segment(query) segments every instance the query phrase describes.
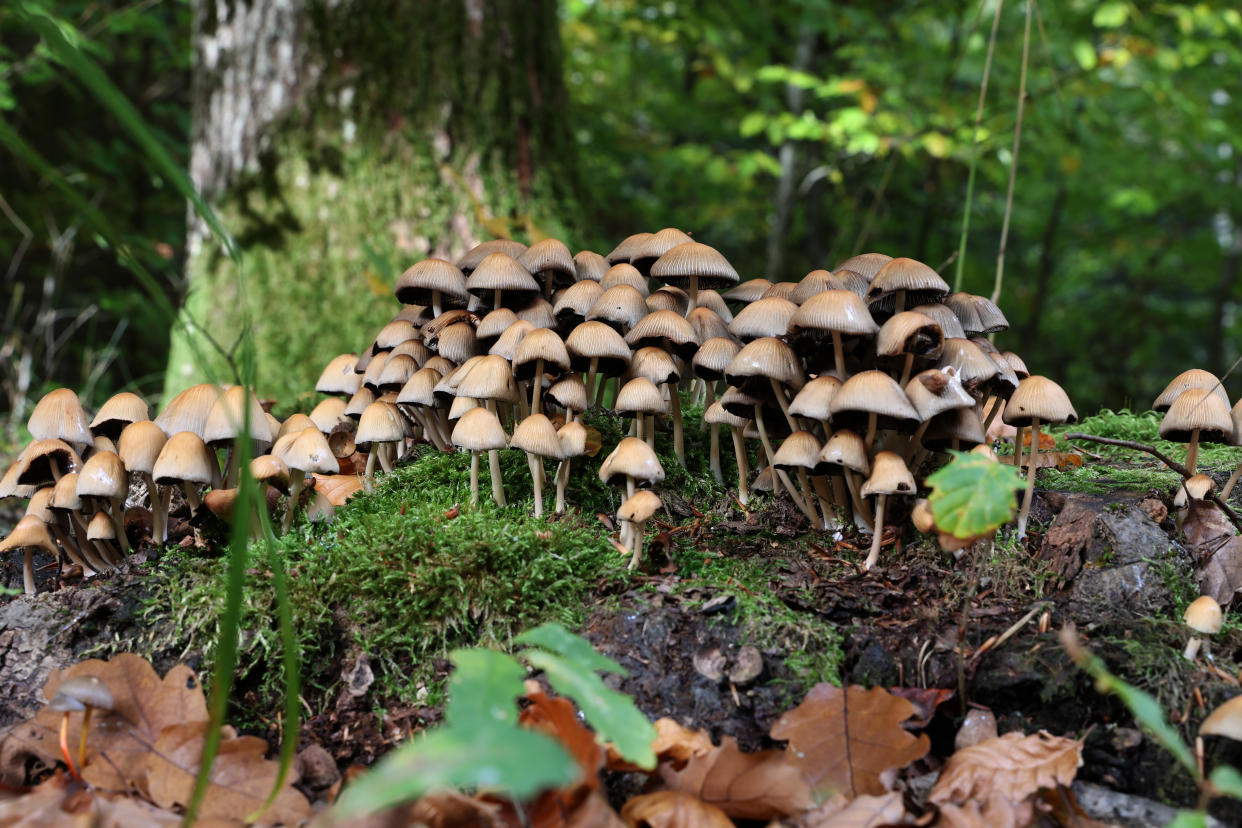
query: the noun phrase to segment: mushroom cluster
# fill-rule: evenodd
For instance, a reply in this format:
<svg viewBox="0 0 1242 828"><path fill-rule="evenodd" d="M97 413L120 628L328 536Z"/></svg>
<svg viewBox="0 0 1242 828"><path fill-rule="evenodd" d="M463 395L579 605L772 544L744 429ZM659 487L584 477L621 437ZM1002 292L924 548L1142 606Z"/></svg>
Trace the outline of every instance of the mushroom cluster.
<svg viewBox="0 0 1242 828"><path fill-rule="evenodd" d="M826 529L848 519L874 536L868 567L875 565L894 499L915 496L921 469L934 452L980 445L997 416L1020 431L1015 463L1022 463L1022 432L1031 432L1030 482L1033 487L1040 426L1075 419L1068 397L1054 382L1029 374L1019 356L998 351L986 336L1008 328L1003 313L984 297L954 293L933 269L913 259L866 253L793 282L740 281L725 255L673 228L629 236L605 256L546 238L529 247L510 240L485 241L456 262L429 258L404 271L393 291L403 306L359 355L341 354L326 365L314 389L327 397L310 412L279 424L247 389L199 385L180 394L151 422L142 400L119 394L90 421L70 391L55 391L37 405L30 429L35 438L0 484L0 496L52 489L40 519L71 560L91 572L114 565L127 548L124 515L127 475L140 476L157 541L166 537L169 496L176 489L193 508L211 486L210 505L225 509L237 476L236 441L250 440L257 459L252 473L289 498L283 522L287 528L308 474L335 472L337 458L365 451L365 488L401 459L415 441L441 451L470 451L472 500L478 502L481 456L487 455L493 500L507 503L498 452L512 447L525 452L534 486L534 514L543 514L545 462L555 462L555 512L563 512L571 461L589 452L582 412L606 406L632 421L629 435L600 463L599 478L626 488L619 518L622 545L640 562L643 527L663 505L650 489L665 478L654 448L657 430L669 428L674 457L685 464L684 400L704 406L712 475L723 484L720 430L728 428L737 467L737 499L745 506L753 488L788 497L814 527ZM79 482L66 493L66 513L57 512L59 481L75 474ZM1018 527L1024 531L1030 489Z"/></svg>

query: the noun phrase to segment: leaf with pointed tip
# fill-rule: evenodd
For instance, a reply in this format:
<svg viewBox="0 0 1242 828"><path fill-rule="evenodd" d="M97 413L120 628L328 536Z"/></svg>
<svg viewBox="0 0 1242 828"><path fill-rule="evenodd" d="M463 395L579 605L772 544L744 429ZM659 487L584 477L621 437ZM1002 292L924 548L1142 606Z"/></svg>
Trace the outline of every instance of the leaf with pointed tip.
<svg viewBox="0 0 1242 828"><path fill-rule="evenodd" d="M566 630L563 626L549 621L514 638L514 643L543 648L561 655L589 669L628 677L628 671L617 662L597 652L587 640Z"/></svg>
<svg viewBox="0 0 1242 828"><path fill-rule="evenodd" d="M1012 519L1017 508L1016 490L1023 488L1024 482L1015 468L976 454L956 452L951 462L927 478L927 484L933 488L929 500L936 526L940 531L961 539L970 539L987 535Z"/></svg>

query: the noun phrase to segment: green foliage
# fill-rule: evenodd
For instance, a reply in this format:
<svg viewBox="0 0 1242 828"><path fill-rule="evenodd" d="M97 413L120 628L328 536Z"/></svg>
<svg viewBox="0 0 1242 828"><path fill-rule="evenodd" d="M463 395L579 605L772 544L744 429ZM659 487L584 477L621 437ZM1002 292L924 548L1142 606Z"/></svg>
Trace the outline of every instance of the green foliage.
<svg viewBox="0 0 1242 828"><path fill-rule="evenodd" d="M929 501L937 528L962 540L985 536L1011 520L1017 508L1016 491L1025 484L1014 466L1000 463L978 454L954 452L953 460L927 478L927 484L932 487Z"/></svg>
<svg viewBox="0 0 1242 828"><path fill-rule="evenodd" d="M544 734L518 727L516 699L523 694L524 671L515 658L489 650L456 650L450 658L455 664L443 726L399 748L347 789L337 810L341 817L356 816L414 799L433 788L490 788L524 799L542 788L566 784L577 776L578 768L562 746ZM515 643L531 645L518 656L545 673L555 689L575 700L601 740L612 742L624 758L650 769L656 765L651 745L656 735L652 725L628 697L605 686L595 671L624 672L617 664L597 653L586 641L555 624L545 624L515 639Z"/></svg>

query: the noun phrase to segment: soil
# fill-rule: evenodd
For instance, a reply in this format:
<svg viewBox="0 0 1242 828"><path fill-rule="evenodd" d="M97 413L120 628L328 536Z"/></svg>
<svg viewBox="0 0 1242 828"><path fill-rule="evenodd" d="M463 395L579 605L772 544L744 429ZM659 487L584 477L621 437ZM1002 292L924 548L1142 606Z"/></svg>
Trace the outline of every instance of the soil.
<svg viewBox="0 0 1242 828"><path fill-rule="evenodd" d="M830 622L843 638L842 682L941 691L921 694L934 756L951 754L954 735L968 705L993 711L1001 733L1016 730L1086 735L1081 780L1182 806L1195 803L1194 786L1163 749L1141 733L1122 704L1098 693L1057 644L1056 629L1075 623L1085 643L1117 673L1156 694L1190 743L1205 712L1237 692L1242 633L1228 631L1213 642L1215 668L1186 669L1178 660L1185 633L1171 621L1179 586L1165 575L1174 568L1188 576L1191 564L1163 501L1151 492L1118 492L1105 496L1049 492L1038 498L1027 543L1010 551L1002 564L973 565L970 553L956 561L907 529L898 553L887 547L879 571L864 573L855 564L865 553L866 539L813 537L801 554L803 519L788 503L740 521L718 522L693 536L704 554L746 556L770 567L770 589L793 616ZM648 574L622 595L604 594L582 630L598 649L626 666L630 676L614 681L649 717L672 716L688 726L735 737L746 751L770 746L769 727L806 689L806 677L789 665L789 651L757 641L737 599L741 586L682 575L659 548L672 540L662 534L648 547ZM185 651L168 618L142 616L145 574L161 563L149 549L133 555L119 572L90 582L58 581L53 567L42 567L39 595L13 597L0 606L0 727L28 717L43 704L41 689L51 669L124 650L142 651L161 673L179 661L198 667L202 654ZM369 764L399 741L441 719L435 706L377 697L369 691L374 671L357 648L343 647L335 697L306 699L316 714L302 725L303 763L325 787L351 766ZM271 726L252 730L275 744L279 735L277 716L251 688L254 669L240 685L237 705ZM1208 759L1242 765L1242 749L1212 739ZM1230 824L1242 824L1242 811L1223 806L1213 813ZM690 520L698 513L692 504L673 502L672 512ZM20 583L20 570L9 560L6 581ZM184 523L177 529L190 544L199 536ZM436 665L438 677L447 676L448 663Z"/></svg>

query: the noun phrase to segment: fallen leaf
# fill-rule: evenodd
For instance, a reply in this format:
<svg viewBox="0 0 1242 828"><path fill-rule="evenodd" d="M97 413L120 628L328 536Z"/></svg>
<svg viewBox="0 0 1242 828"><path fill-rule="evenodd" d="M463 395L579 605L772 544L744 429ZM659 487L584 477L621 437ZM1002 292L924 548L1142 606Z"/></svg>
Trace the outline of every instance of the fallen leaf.
<svg viewBox="0 0 1242 828"><path fill-rule="evenodd" d="M1200 594L1212 596L1220 605L1227 605L1233 598L1235 592L1242 587L1242 536L1234 536L1219 547L1196 571L1196 578L1200 587Z"/></svg>
<svg viewBox="0 0 1242 828"><path fill-rule="evenodd" d="M955 691L951 689L935 688L921 688L891 687L889 692L910 702L914 708L913 717L902 724L907 729L922 729L929 724L939 706L954 697Z"/></svg>
<svg viewBox="0 0 1242 828"><path fill-rule="evenodd" d="M1028 736L1018 733L1009 733L958 751L949 758L927 800L935 804L982 801L995 794L1014 802L1022 802L1040 789L1071 784L1081 763L1082 742L1057 736L1042 732Z"/></svg>
<svg viewBox="0 0 1242 828"><path fill-rule="evenodd" d="M810 791L799 769L787 761L785 750L767 750L749 754L741 752L734 737L723 736L721 745L706 753L693 756L680 771L668 764L659 766L664 783L671 789L686 792L720 808L728 816L740 819L767 820L788 816L805 809L811 805Z"/></svg>
<svg viewBox="0 0 1242 828"><path fill-rule="evenodd" d="M800 705L784 714L771 729L771 738L789 741L790 762L801 770L809 785L818 792L882 795L888 791L880 775L888 769L903 767L925 756L931 746L926 734L915 737L901 726L914 712L913 704L880 688L865 689L854 685L844 690L826 682L813 687Z"/></svg>
<svg viewBox="0 0 1242 828"><path fill-rule="evenodd" d="M607 800L599 790L589 796L570 816L565 828L624 828L625 824L609 804Z"/></svg>
<svg viewBox="0 0 1242 828"><path fill-rule="evenodd" d="M621 816L627 828L733 828L733 822L721 809L683 791L669 790L633 797L622 807Z"/></svg>
<svg viewBox="0 0 1242 828"><path fill-rule="evenodd" d="M137 826L157 828L180 826L182 822L182 816L128 796L105 794L101 792L88 790L70 782L67 774L57 773L31 790L16 796L0 796L0 825L27 828L39 828L43 826L81 826L85 828L130 828Z"/></svg>
<svg viewBox="0 0 1242 828"><path fill-rule="evenodd" d="M321 475L317 474L312 474L315 484L314 488L316 492L324 496L332 506L339 507L343 505L362 488L362 481L356 474Z"/></svg>
<svg viewBox="0 0 1242 828"><path fill-rule="evenodd" d="M523 726L540 731L555 738L576 761L580 769L580 776L574 784L564 789L544 791L527 808L529 823L537 828L559 828L568 824L571 818L600 785L599 771L604 761L604 751L594 733L578 722L577 710L572 702L564 698L552 698L541 692L527 694L531 704L521 711L519 721Z"/></svg>
<svg viewBox="0 0 1242 828"><path fill-rule="evenodd" d="M971 800L962 804L946 803L940 806L939 817L935 824L939 828L1024 828L1032 823L1034 815L1032 803L1024 802L1016 804L999 794L992 794L985 800Z"/></svg>
<svg viewBox="0 0 1242 828"><path fill-rule="evenodd" d="M837 794L817 808L802 815L798 820L798 828L875 828L883 826L900 824L906 814L901 793L893 792L879 797L864 795L851 799L843 794Z"/></svg>
<svg viewBox="0 0 1242 828"><path fill-rule="evenodd" d="M1187 547L1201 547L1220 543L1222 538L1231 537L1236 534L1233 526L1214 502L1207 500L1195 500L1190 502L1182 527Z"/></svg>
<svg viewBox="0 0 1242 828"><path fill-rule="evenodd" d="M652 744L658 762L662 764L668 763L677 769L682 768L692 757L708 753L715 748L709 734L702 730L689 730L673 719L664 716L654 723L657 735ZM641 768L624 760L611 744L608 744L605 768L611 771L634 772L643 772Z"/></svg>
<svg viewBox="0 0 1242 828"><path fill-rule="evenodd" d="M455 791L445 790L423 796L410 808L408 824L426 826L430 828L455 828L468 825L480 828L502 828L506 823L500 804L484 800ZM396 812L391 811L371 816L376 826L398 824Z"/></svg>
<svg viewBox="0 0 1242 828"><path fill-rule="evenodd" d="M243 820L260 809L270 795L279 771L279 763L264 759L269 744L257 737L243 736L222 740L211 771L210 783L201 807L201 817ZM183 807L189 802L194 788L208 723L198 722L165 727L146 758L148 795L156 805L166 808ZM293 779L287 778L282 789L271 806L262 811L261 822L294 824L311 816L310 806L304 796L291 786Z"/></svg>

